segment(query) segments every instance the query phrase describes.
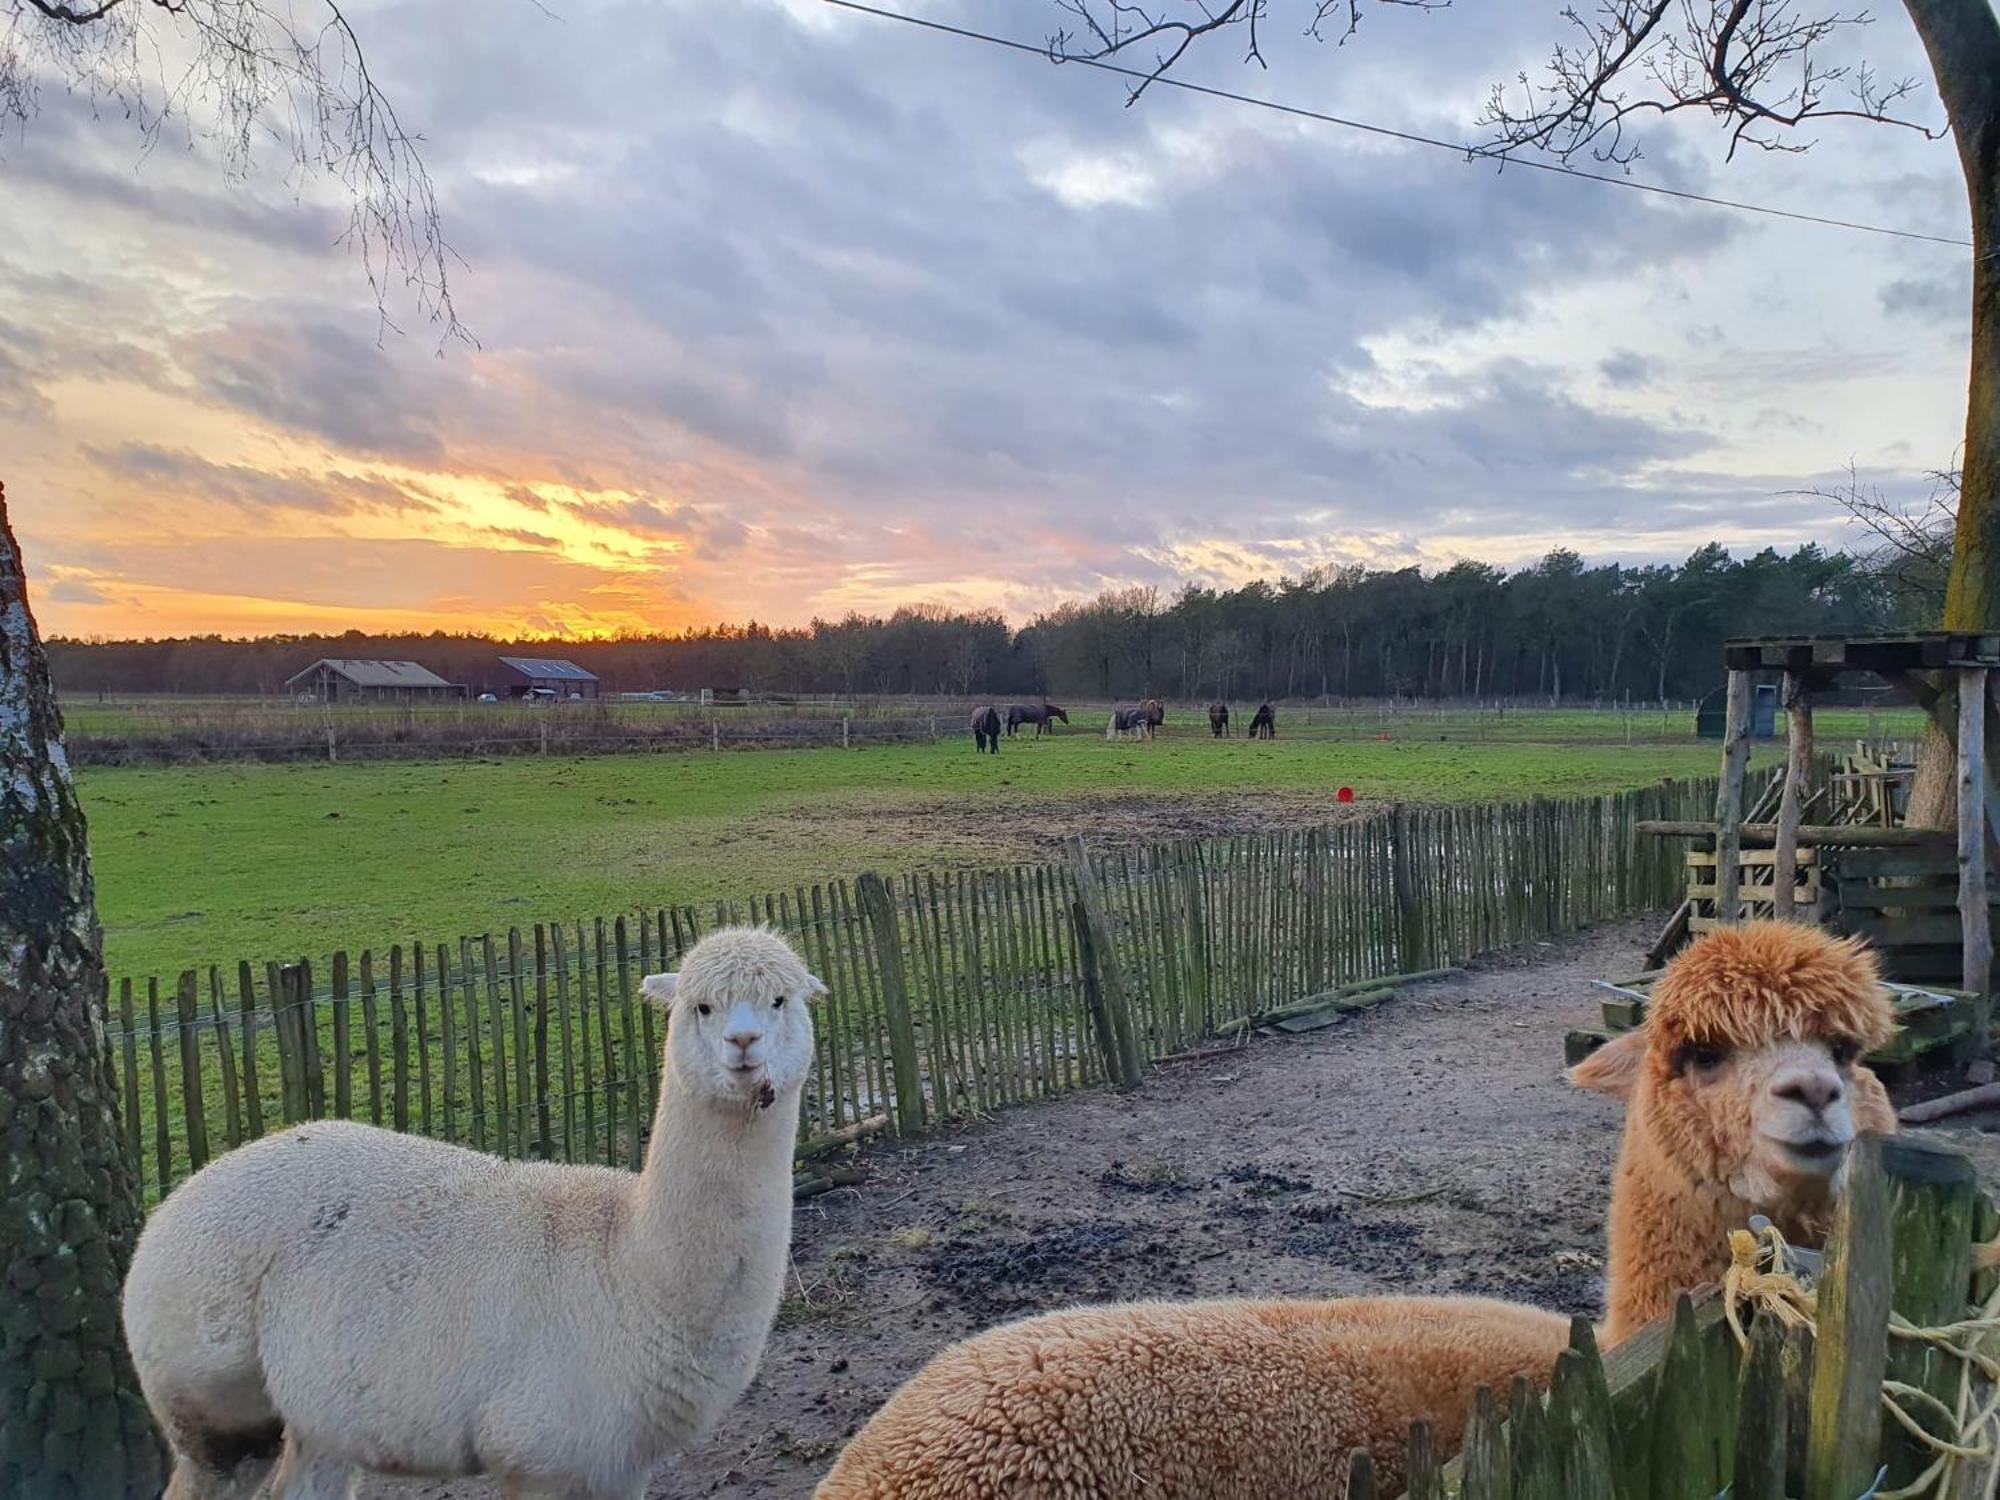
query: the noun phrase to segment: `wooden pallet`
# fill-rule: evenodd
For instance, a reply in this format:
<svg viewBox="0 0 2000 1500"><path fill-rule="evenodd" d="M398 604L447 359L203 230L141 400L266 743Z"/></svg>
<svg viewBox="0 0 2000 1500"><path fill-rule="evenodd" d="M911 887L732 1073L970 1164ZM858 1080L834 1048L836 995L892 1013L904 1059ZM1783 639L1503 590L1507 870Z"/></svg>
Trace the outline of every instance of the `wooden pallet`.
<svg viewBox="0 0 2000 1500"><path fill-rule="evenodd" d="M1971 997L1962 990L1898 982L1884 982L1898 1027L1888 1042L1864 1059L1876 1067L1892 1067L1916 1061L1919 1057L1960 1040L1970 1030ZM1657 972L1624 979L1592 981L1608 993L1601 1005L1601 1025L1576 1028L1565 1035L1565 1063L1571 1067L1609 1040L1643 1023L1651 985L1658 976Z"/></svg>

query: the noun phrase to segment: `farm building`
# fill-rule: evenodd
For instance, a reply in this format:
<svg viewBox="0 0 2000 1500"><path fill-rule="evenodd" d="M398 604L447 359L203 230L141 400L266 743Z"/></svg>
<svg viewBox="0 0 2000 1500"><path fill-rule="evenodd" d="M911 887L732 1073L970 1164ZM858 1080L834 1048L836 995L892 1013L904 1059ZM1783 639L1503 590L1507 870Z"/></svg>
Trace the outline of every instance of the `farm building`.
<svg viewBox="0 0 2000 1500"><path fill-rule="evenodd" d="M310 695L318 702L423 701L463 697L466 690L462 685L452 684L417 662L403 660L322 658L286 680L286 687L295 694Z"/></svg>
<svg viewBox="0 0 2000 1500"><path fill-rule="evenodd" d="M596 675L567 660L513 657L501 657L501 683L510 698L596 699L599 695L599 680Z"/></svg>

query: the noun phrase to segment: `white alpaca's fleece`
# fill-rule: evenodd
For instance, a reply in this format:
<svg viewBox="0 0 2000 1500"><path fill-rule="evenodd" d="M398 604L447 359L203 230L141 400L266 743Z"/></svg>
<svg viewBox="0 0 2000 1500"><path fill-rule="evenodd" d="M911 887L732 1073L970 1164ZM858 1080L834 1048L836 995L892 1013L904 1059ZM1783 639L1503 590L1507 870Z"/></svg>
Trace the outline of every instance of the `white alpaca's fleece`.
<svg viewBox="0 0 2000 1500"><path fill-rule="evenodd" d="M339 1121L298 1125L222 1157L169 1196L146 1226L124 1289L127 1335L146 1397L177 1450L173 1496L224 1495L257 1478L284 1437L281 1496L346 1496L355 1469L439 1476L494 1473L515 1493L627 1498L640 1494L647 1472L721 1415L753 1378L779 1297L789 1240L798 1095L814 1054L807 1000L823 989L780 936L758 929L722 929L694 946L677 976L650 976L645 992L672 1006L661 1094L644 1172L504 1161L441 1143Z"/></svg>

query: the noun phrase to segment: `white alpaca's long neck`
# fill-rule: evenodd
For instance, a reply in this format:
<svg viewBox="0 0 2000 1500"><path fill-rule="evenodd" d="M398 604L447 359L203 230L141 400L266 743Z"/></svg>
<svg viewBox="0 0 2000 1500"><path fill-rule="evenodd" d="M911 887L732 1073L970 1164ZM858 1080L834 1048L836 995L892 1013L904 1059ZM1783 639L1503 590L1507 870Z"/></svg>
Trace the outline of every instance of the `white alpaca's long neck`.
<svg viewBox="0 0 2000 1500"><path fill-rule="evenodd" d="M655 1337L663 1353L677 1348L690 1358L717 1400L727 1404L748 1382L756 1368L782 1289L789 1245L799 1089L787 1090L762 1109L721 1105L676 1082L670 1054L644 1168L638 1178L618 1262L623 1295L637 1332Z"/></svg>

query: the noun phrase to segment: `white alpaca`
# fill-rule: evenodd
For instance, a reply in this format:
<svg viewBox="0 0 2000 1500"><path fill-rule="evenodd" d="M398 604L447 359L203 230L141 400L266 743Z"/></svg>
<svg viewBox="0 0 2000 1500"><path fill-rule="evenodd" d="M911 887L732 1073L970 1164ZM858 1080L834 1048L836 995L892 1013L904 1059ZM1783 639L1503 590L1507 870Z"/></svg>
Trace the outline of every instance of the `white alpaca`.
<svg viewBox="0 0 2000 1500"><path fill-rule="evenodd" d="M180 1186L146 1224L124 1289L125 1330L146 1399L177 1453L169 1500L251 1494L283 1446L279 1500L345 1500L357 1469L426 1476L495 1474L509 1497L634 1500L656 1463L687 1445L738 1398L756 1371L779 1297L788 1249L798 1097L814 1054L807 1000L825 989L777 934L731 927L697 942L676 974L647 977L644 992L671 1009L661 1093L643 1172L504 1161L458 1147L350 1123L307 1123L229 1153Z"/></svg>

